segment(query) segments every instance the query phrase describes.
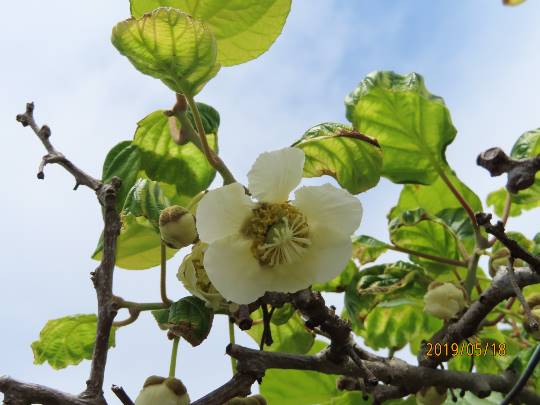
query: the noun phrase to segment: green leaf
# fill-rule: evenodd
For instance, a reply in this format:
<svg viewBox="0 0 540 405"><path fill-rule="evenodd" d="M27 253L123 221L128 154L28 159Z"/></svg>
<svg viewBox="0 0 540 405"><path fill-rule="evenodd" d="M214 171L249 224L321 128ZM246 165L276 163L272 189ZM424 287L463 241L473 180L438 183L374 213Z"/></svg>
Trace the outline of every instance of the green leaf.
<svg viewBox="0 0 540 405"><path fill-rule="evenodd" d="M379 258L383 254L387 251L389 246L388 244L366 235L353 236L353 258L358 259L361 264L365 264L373 262Z"/></svg>
<svg viewBox="0 0 540 405"><path fill-rule="evenodd" d="M153 226L155 231L159 233L159 218L161 211L171 205L169 201L162 191L158 183L147 179L139 179L132 188L127 196L122 212L125 215L131 214L137 217L145 217Z"/></svg>
<svg viewBox="0 0 540 405"><path fill-rule="evenodd" d="M390 220L406 211L421 208L433 215L437 215L442 211L448 209L457 209L462 207L458 200L451 192L443 180L440 176L435 182L430 185L405 185L402 190L397 204L391 211L389 215ZM462 182L457 177L453 172L447 170L446 174L450 181L461 194L476 213L482 211L482 203L478 196Z"/></svg>
<svg viewBox="0 0 540 405"><path fill-rule="evenodd" d="M131 214L121 216L122 227L117 240L117 245L116 266L129 270L142 270L151 268L160 264L161 246L161 239L159 234L149 220L144 217L136 217ZM101 260L103 245L103 240L101 238L95 251L91 257L96 260ZM167 259L173 257L177 250L166 248Z"/></svg>
<svg viewBox="0 0 540 405"><path fill-rule="evenodd" d="M138 173L140 169L140 152L137 146L133 145L131 141L122 141L112 148L108 153L103 164L102 181L106 183L111 181L114 176L118 177L122 180L120 189L117 194L117 208L120 212L126 197L129 191L136 181Z"/></svg>
<svg viewBox="0 0 540 405"><path fill-rule="evenodd" d="M97 326L97 316L93 314L81 315L70 316L48 321L40 333L39 340L33 342L31 346L33 351L35 364L42 364L46 362L55 369L61 369L71 365L78 365L83 359L91 360L95 342ZM109 347L115 347L115 328L112 328L109 338Z"/></svg>
<svg viewBox="0 0 540 405"><path fill-rule="evenodd" d="M214 315L212 310L207 308L204 301L193 296L183 298L172 304L169 310L169 316L167 322L164 326L168 326L174 334L185 339L193 346L198 346L206 339L211 329Z"/></svg>
<svg viewBox="0 0 540 405"><path fill-rule="evenodd" d="M281 325L286 324L295 313L296 310L293 305L289 303L285 303L282 307L276 308L272 316L271 321L274 325Z"/></svg>
<svg viewBox="0 0 540 405"><path fill-rule="evenodd" d="M364 343L375 350L386 348L400 349L409 344L413 354L417 354L422 340L428 340L442 325L442 321L433 317L426 315L423 311L422 306L418 306L406 304L392 307L385 307L379 306L369 313L365 321L365 327L359 331L361 336L364 337Z"/></svg>
<svg viewBox="0 0 540 405"><path fill-rule="evenodd" d="M366 318L371 311L382 302L398 300L414 304L423 297L431 280L422 268L413 264L399 261L395 263L374 266L357 273L349 284L344 296L345 309L356 331L362 329Z"/></svg>
<svg viewBox="0 0 540 405"><path fill-rule="evenodd" d="M176 9L170 8L160 8L137 19L131 18L119 23L113 28L111 41L119 52L128 58L135 68L143 73L162 80L172 91L192 97L198 93L208 81L216 75L220 68L217 58L217 44L213 33L205 24Z"/></svg>
<svg viewBox="0 0 540 405"><path fill-rule="evenodd" d="M529 188L521 191L516 194L510 194L512 203L510 211L510 216L519 216L524 211L530 210L535 208L540 207L540 173L537 173L534 184ZM514 145L511 152L511 157L518 159L524 159L540 155L540 128L526 132L520 136ZM508 192L504 187L498 190L489 194L487 198L487 204L494 207L494 211L499 217L503 216L504 207Z"/></svg>
<svg viewBox="0 0 540 405"><path fill-rule="evenodd" d="M218 49L218 62L225 66L230 66L242 63L255 58L267 51L281 33L291 6L291 0L229 0L225 2L221 0L131 0L131 12L134 17L138 17L161 6L168 6L177 8L204 22L213 32L217 41Z"/></svg>
<svg viewBox="0 0 540 405"><path fill-rule="evenodd" d="M458 397L457 403L456 401L455 403L449 395L444 405L498 405L502 403L503 397L500 393L494 392L486 398L479 398L470 392L466 392L463 397Z"/></svg>
<svg viewBox="0 0 540 405"><path fill-rule="evenodd" d="M447 166L445 155L446 147L455 139L456 131L451 120L450 114L442 98L432 95L425 86L423 77L415 73L403 76L387 71L385 72L375 72L368 75L346 99L347 117L359 132L376 138L383 149L383 175L396 183L409 183L432 184Z"/></svg>
<svg viewBox="0 0 540 405"><path fill-rule="evenodd" d="M418 252L444 258L458 260L460 256L458 245L455 235L447 224L437 217L433 217L428 214L422 209L406 211L398 217L396 217L390 221L389 226L390 239L395 245ZM415 262L436 270L443 269L449 269L453 267L434 261L411 255L411 260Z"/></svg>
<svg viewBox="0 0 540 405"><path fill-rule="evenodd" d="M168 323L169 315L169 309L161 309L157 310L152 310L151 312L159 327L163 330L167 330L166 324Z"/></svg>
<svg viewBox="0 0 540 405"><path fill-rule="evenodd" d="M324 175L328 175L336 179L341 186L354 195L372 188L377 185L380 179L382 167L382 152L376 142L345 125L333 123L324 123L311 128L293 146L302 149L305 154L304 177L318 177Z"/></svg>
<svg viewBox="0 0 540 405"><path fill-rule="evenodd" d="M149 115L139 122L134 138L133 143L141 149L141 167L148 178L159 182L162 189L172 203L186 206L194 195L208 188L215 176L215 171L208 162L203 153L191 142L184 145L177 145L172 139L169 131L168 118L159 110ZM217 151L217 127L219 123L219 116L213 108L199 103L204 122L206 122L206 129L211 130L207 135L210 146Z"/></svg>
<svg viewBox="0 0 540 405"><path fill-rule="evenodd" d="M345 291L359 270L351 259L348 263L343 271L335 278L323 284L316 284L312 286L312 289L317 291L334 292L341 292Z"/></svg>
<svg viewBox="0 0 540 405"><path fill-rule="evenodd" d="M321 404L343 394L336 387L336 376L321 373L313 371L270 369L266 371L260 391L270 405L304 405Z"/></svg>
<svg viewBox="0 0 540 405"><path fill-rule="evenodd" d="M302 319L296 311L285 324L277 325L271 322L270 326L273 342L272 346L265 346L265 350L275 352L281 352L305 354L312 348L314 341L314 333L306 328ZM254 321L256 321L250 330L246 331L255 341L258 345L260 343L264 327L262 320L262 313L261 310L252 314ZM257 313L259 318L257 320Z"/></svg>

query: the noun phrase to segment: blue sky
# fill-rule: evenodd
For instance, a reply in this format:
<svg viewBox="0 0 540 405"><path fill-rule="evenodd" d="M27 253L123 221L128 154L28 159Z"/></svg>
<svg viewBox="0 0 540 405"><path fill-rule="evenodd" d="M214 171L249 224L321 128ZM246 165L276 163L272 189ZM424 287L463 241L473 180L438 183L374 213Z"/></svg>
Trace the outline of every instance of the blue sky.
<svg viewBox="0 0 540 405"><path fill-rule="evenodd" d="M539 3L532 0L517 8L502 7L500 0L396 1L293 0L293 8L282 36L265 56L241 66L223 69L198 97L221 111L221 154L241 182L258 153L292 144L307 128L324 121L345 122L343 99L367 73L377 70L415 71L425 76L428 89L445 98L459 132L456 140L448 149L448 159L460 176L482 197L503 184L503 178L492 179L474 163L478 153L494 145L508 149L522 132L539 126L540 54ZM13 120L28 100L35 100L37 121L51 125L53 144L88 172L99 175L105 154L116 143L132 136L136 122L152 111L172 106L175 97L158 81L139 73L109 44L110 30L115 23L129 16L128 1L96 0L89 6L66 0L26 1L23 10L16 1L5 4L0 47L2 58L0 81L0 135L5 149L0 164L4 230L0 237L3 265L0 271L1 373L75 392L83 390L90 362L60 371L33 365L30 345L47 319L95 311L95 296L88 276L97 264L89 258L101 229L100 213L92 193L87 190L71 191L73 180L61 168L47 167L45 181L36 181L35 174L43 150L36 137ZM149 316L142 316L138 323L117 333L117 347L111 351L105 386L120 384L135 396L147 375L167 373L170 346ZM207 342L195 350L181 343L178 373L195 399L230 378L229 361L225 355L226 321L218 318ZM386 213L396 201L399 187L384 181L378 188L360 196L366 214L359 232L386 239ZM115 292L127 299L150 301L158 299L158 273L156 269L139 272L116 271ZM540 229L539 212L534 211L509 225L531 236ZM170 262L170 293L179 298L185 293L174 278L180 255ZM252 344L242 336L239 341Z"/></svg>

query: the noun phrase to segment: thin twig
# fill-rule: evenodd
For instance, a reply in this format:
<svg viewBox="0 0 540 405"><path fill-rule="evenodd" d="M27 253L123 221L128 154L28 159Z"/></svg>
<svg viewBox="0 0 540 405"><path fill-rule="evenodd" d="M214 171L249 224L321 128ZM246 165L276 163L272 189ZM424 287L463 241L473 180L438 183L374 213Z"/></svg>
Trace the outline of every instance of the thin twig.
<svg viewBox="0 0 540 405"><path fill-rule="evenodd" d="M127 394L124 389L120 386L112 385L111 389L113 392L122 403L122 404L127 405L134 405L134 403Z"/></svg>
<svg viewBox="0 0 540 405"><path fill-rule="evenodd" d="M501 405L509 405L512 401L522 390L533 373L540 360L540 344L537 345L533 354L529 361L525 370L515 385L501 403Z"/></svg>
<svg viewBox="0 0 540 405"><path fill-rule="evenodd" d="M444 264L452 266L462 267L467 268L467 262L438 256L416 251L406 248L395 245L388 245L388 249L404 253L423 258Z"/></svg>

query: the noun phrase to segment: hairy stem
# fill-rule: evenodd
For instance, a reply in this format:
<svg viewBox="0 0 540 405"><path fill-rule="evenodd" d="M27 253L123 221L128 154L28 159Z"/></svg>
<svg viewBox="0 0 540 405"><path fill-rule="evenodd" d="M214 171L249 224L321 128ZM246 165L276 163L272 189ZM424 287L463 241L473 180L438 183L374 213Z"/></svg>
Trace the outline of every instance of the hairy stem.
<svg viewBox="0 0 540 405"><path fill-rule="evenodd" d="M218 155L211 149L208 143L207 137L204 129L199 111L194 99L190 96L186 96L187 102L192 112L203 151L208 161L220 174L225 184L233 183L236 181L228 168Z"/></svg>
<svg viewBox="0 0 540 405"><path fill-rule="evenodd" d="M176 368L177 356L180 338L176 335L173 340L173 342L170 361L169 373L169 377L174 378L176 373Z"/></svg>
<svg viewBox="0 0 540 405"><path fill-rule="evenodd" d="M420 252L405 248L395 245L388 245L388 249L416 256L448 265L467 268L467 262L459 260L451 259L442 257Z"/></svg>
<svg viewBox="0 0 540 405"><path fill-rule="evenodd" d="M464 283L464 287L469 297L471 297L472 290L477 283L477 271L480 255L476 250L469 260L469 264L468 265L466 278Z"/></svg>
<svg viewBox="0 0 540 405"><path fill-rule="evenodd" d="M229 338L230 344L234 345L235 343L234 321L231 320L230 319L228 323L229 327ZM236 374L237 370L237 362L235 358L231 357L230 356L231 363L232 375Z"/></svg>
<svg viewBox="0 0 540 405"><path fill-rule="evenodd" d="M166 246L162 239L161 243L160 256L161 254L160 267L160 293L162 302L169 307L173 302L167 297L166 286L166 263L167 259L166 254Z"/></svg>

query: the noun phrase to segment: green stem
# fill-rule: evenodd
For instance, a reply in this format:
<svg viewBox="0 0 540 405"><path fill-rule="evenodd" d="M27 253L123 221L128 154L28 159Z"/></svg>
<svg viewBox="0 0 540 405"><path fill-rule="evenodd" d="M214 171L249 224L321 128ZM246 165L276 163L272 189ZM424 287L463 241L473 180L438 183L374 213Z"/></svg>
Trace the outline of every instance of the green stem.
<svg viewBox="0 0 540 405"><path fill-rule="evenodd" d="M166 253L166 247L165 243L161 240L161 250L160 279L160 293L162 301L165 305L170 306L172 301L168 299L166 289L166 260L167 262Z"/></svg>
<svg viewBox="0 0 540 405"><path fill-rule="evenodd" d="M173 344L172 349L170 362L169 375L170 379L175 377L176 369L176 365L178 349L180 338L176 336L173 340Z"/></svg>
<svg viewBox="0 0 540 405"><path fill-rule="evenodd" d="M185 96L187 102L192 112L196 126L197 131L202 145L202 149L209 163L219 172L223 179L225 185L236 182L235 178L219 156L210 148L198 108L192 96Z"/></svg>
<svg viewBox="0 0 540 405"><path fill-rule="evenodd" d="M467 263L463 261L452 259L437 256L420 252L405 248L395 245L388 245L388 249L400 252L409 254L415 256L421 257L426 259L453 266L462 267L467 267Z"/></svg>
<svg viewBox="0 0 540 405"><path fill-rule="evenodd" d="M467 273L464 285L464 287L469 297L471 297L472 290L476 284L477 280L477 269L479 261L480 255L479 251L475 251L469 260L469 264L468 266Z"/></svg>
<svg viewBox="0 0 540 405"><path fill-rule="evenodd" d="M169 307L170 306L161 302L157 303L140 303L122 300L120 304L119 305L120 308L127 308L136 310L141 311L149 311L154 310L165 309Z"/></svg>
<svg viewBox="0 0 540 405"><path fill-rule="evenodd" d="M229 318L229 336L230 344L233 345L235 344L235 339L234 322L232 322ZM230 356L231 364L231 365L233 376L236 374L237 370L237 361L234 357Z"/></svg>

